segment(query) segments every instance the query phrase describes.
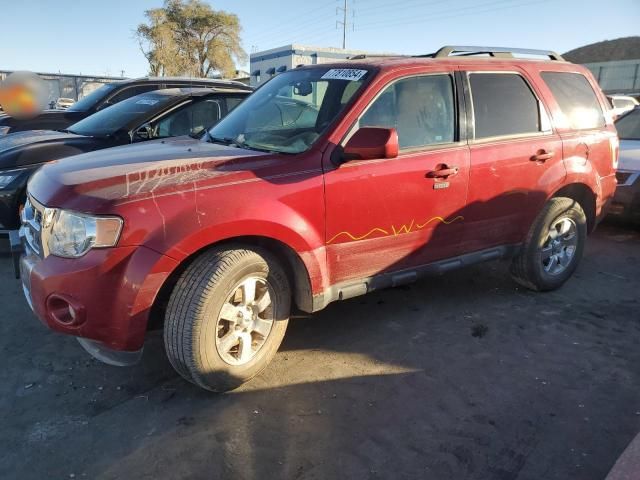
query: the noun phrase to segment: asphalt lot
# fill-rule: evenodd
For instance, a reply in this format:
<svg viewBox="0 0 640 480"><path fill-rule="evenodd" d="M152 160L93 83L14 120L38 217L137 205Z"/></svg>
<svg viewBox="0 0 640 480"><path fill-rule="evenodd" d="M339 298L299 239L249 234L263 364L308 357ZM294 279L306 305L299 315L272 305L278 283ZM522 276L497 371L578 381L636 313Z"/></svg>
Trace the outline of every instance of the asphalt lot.
<svg viewBox="0 0 640 480"><path fill-rule="evenodd" d="M49 332L30 314L7 257L0 259L0 350L3 358L0 373L0 479L157 479L161 478L216 479L405 479L602 479L640 428L640 230L604 224L590 239L586 255L575 277L559 291L537 295L516 286L507 276L507 263L486 264L403 288L388 290L333 305L319 314L292 322L283 347L268 370L240 390L217 396L184 382L174 373L163 353L161 335L151 335L141 365L129 368L109 367L89 358L74 339Z"/></svg>

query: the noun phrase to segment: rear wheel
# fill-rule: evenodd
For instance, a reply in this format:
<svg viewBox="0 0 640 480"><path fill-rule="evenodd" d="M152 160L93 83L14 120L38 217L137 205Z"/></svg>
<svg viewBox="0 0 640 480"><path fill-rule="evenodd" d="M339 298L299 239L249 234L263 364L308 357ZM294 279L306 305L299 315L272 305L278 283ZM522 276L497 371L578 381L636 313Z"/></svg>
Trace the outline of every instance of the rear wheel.
<svg viewBox="0 0 640 480"><path fill-rule="evenodd" d="M184 378L204 388L214 391L226 391L237 387L262 371L272 359L280 345L286 331L291 303L289 282L283 269L269 253L259 248L215 248L204 253L191 264L182 275L173 290L167 308L164 333L165 347L170 361L174 367Z"/></svg>
<svg viewBox="0 0 640 480"><path fill-rule="evenodd" d="M546 291L556 289L568 280L577 267L582 256L587 234L587 226L586 217L583 210L578 202L569 198L560 197L549 200L536 219L530 230L519 254L514 258L511 269L512 276L519 284L536 291Z"/></svg>

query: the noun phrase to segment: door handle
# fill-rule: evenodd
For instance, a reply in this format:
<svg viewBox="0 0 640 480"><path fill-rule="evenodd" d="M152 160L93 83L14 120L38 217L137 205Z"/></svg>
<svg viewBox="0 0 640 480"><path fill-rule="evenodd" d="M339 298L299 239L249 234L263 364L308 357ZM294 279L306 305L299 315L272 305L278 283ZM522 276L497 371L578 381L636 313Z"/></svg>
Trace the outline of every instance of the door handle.
<svg viewBox="0 0 640 480"><path fill-rule="evenodd" d="M439 165L435 170L427 172L426 177L429 178L445 178L450 176L455 175L459 172L459 168L456 166L449 167L446 165Z"/></svg>
<svg viewBox="0 0 640 480"><path fill-rule="evenodd" d="M531 161L543 162L550 159L554 156L554 152L552 151L548 151L548 152L543 149L540 149L532 156L530 158Z"/></svg>

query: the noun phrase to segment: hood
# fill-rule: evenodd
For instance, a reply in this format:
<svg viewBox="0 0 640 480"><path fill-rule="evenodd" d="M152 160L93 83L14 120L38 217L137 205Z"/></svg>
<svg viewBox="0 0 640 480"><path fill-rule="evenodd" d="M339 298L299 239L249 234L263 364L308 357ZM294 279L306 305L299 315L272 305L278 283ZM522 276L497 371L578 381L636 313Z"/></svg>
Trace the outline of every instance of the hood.
<svg viewBox="0 0 640 480"><path fill-rule="evenodd" d="M619 163L618 168L621 170L625 170L640 171L640 140L621 140L620 144Z"/></svg>
<svg viewBox="0 0 640 480"><path fill-rule="evenodd" d="M36 172L29 183L29 193L42 203L52 207L61 207L98 213L114 205L181 192L214 184L241 181L243 177L254 178L253 170L268 167L276 155L210 143L187 137L178 137L173 139L153 141L102 150L51 162Z"/></svg>
<svg viewBox="0 0 640 480"><path fill-rule="evenodd" d="M0 136L0 169L14 168L34 164L42 163L61 156L58 151L69 146L76 146L82 143L95 141L89 137L54 131L43 130L41 131L28 131L12 133L4 136Z"/></svg>
<svg viewBox="0 0 640 480"><path fill-rule="evenodd" d="M73 138L80 138L81 136L68 133L48 130L31 130L33 131L18 132L10 134L4 136L0 136L0 155L4 152L30 144L56 141L67 140Z"/></svg>
<svg viewBox="0 0 640 480"><path fill-rule="evenodd" d="M29 130L38 130L42 129L59 130L64 129L84 118L89 114L86 112L78 112L66 110L46 110L35 117L27 119L20 119L4 114L0 114L0 127L11 127L10 133Z"/></svg>

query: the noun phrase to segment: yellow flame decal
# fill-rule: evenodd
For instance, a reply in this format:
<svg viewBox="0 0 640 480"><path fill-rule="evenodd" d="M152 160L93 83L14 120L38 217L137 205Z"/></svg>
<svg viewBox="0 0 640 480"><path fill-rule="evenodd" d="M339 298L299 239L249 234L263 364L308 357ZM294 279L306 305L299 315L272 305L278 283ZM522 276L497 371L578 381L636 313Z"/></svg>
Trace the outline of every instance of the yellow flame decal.
<svg viewBox="0 0 640 480"><path fill-rule="evenodd" d="M355 236L349 232L345 231L340 232L332 237L329 241L326 242L327 245L333 243L338 238L345 235L353 241L357 241L365 239L377 232L381 233L385 236L391 235L396 236L408 233L422 229L432 222L434 221L438 221L446 225L449 225L460 220L464 220L464 217L459 215L450 220L446 220L445 218L438 216L432 218L421 224L415 224L415 220L412 220L408 226L405 224L398 228L393 225L391 227L391 233L383 228L376 227L364 235L360 236Z"/></svg>

